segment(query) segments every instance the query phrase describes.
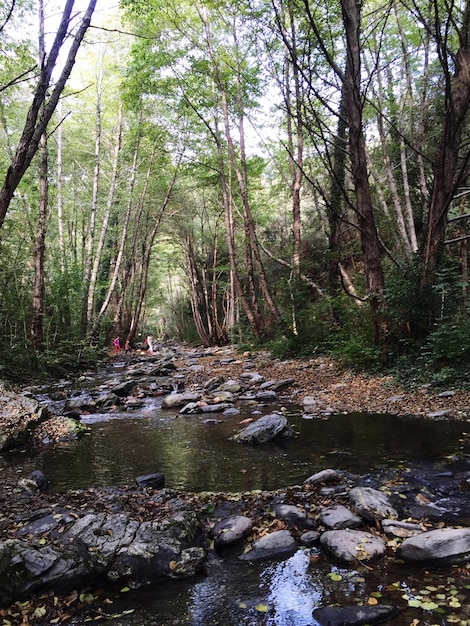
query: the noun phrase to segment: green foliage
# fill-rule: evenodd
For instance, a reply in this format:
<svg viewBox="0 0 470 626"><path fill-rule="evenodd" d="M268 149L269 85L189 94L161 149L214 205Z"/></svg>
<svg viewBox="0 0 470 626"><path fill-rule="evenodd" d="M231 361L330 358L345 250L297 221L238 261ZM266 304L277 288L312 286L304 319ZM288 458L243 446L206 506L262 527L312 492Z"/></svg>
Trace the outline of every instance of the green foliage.
<svg viewBox="0 0 470 626"><path fill-rule="evenodd" d="M11 381L18 382L31 381L31 379L39 379L51 376L62 376L68 373L81 370L95 366L105 355L103 351L92 345L87 341L71 341L63 340L53 349L37 352L29 347L20 346L15 342L8 343L4 341L0 363L0 376Z"/></svg>

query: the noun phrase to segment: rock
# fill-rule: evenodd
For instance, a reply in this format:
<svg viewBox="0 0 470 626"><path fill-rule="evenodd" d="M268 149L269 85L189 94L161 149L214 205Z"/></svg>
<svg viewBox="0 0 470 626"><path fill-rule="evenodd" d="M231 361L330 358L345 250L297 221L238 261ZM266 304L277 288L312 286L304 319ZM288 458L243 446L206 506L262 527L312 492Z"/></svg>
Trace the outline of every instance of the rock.
<svg viewBox="0 0 470 626"><path fill-rule="evenodd" d="M183 415L196 413L200 411L199 403L197 402L190 402L186 404L180 409L179 414Z"/></svg>
<svg viewBox="0 0 470 626"><path fill-rule="evenodd" d="M432 418L437 418L444 417L448 415L452 412L450 409L443 409L445 410L440 410L432 412L427 413L427 417Z"/></svg>
<svg viewBox="0 0 470 626"><path fill-rule="evenodd" d="M62 513L50 513L33 520L20 528L17 532L17 536L21 537L29 535L37 535L47 533L57 528L62 524L66 524L74 521L77 519L72 514L68 512Z"/></svg>
<svg viewBox="0 0 470 626"><path fill-rule="evenodd" d="M315 524L313 520L307 517L305 510L297 506L283 504L274 506L273 510L276 516L287 523L300 529L314 528Z"/></svg>
<svg viewBox="0 0 470 626"><path fill-rule="evenodd" d="M291 385L295 382L295 378L290 378L279 381L272 380L261 383L260 388L262 390L270 390L277 391Z"/></svg>
<svg viewBox="0 0 470 626"><path fill-rule="evenodd" d="M221 403L212 404L208 404L201 406L201 412L204 413L212 413L223 412L228 409L232 407L232 404L227 402L219 402Z"/></svg>
<svg viewBox="0 0 470 626"><path fill-rule="evenodd" d="M29 478L34 481L37 485L40 491L43 493L47 492L50 483L44 474L41 470L35 470L30 474Z"/></svg>
<svg viewBox="0 0 470 626"><path fill-rule="evenodd" d="M212 530L212 535L214 539L214 547L217 549L221 549L240 541L250 534L253 526L253 522L249 517L237 515L226 518L217 523Z"/></svg>
<svg viewBox="0 0 470 626"><path fill-rule="evenodd" d="M299 539L300 543L305 546L310 547L317 543L318 542L320 537L320 533L316 531L312 530L310 530L303 533L302 534Z"/></svg>
<svg viewBox="0 0 470 626"><path fill-rule="evenodd" d="M356 528L362 525L362 519L356 515L349 509L342 505L336 505L321 509L320 514L320 520L328 529L335 529Z"/></svg>
<svg viewBox="0 0 470 626"><path fill-rule="evenodd" d="M470 562L470 528L444 528L422 533L417 536L406 539L402 543L397 550L397 556L405 561L409 562L442 567Z"/></svg>
<svg viewBox="0 0 470 626"><path fill-rule="evenodd" d="M163 473L154 473L152 474L136 477L135 481L139 487L144 488L149 487L159 489L164 487L165 479Z"/></svg>
<svg viewBox="0 0 470 626"><path fill-rule="evenodd" d="M392 618L399 613L399 609L395 606L383 605L369 606L334 607L326 607L313 610L313 618L322 626L358 626L366 624L374 625L383 622Z"/></svg>
<svg viewBox="0 0 470 626"><path fill-rule="evenodd" d="M265 391L260 391L255 394L255 399L259 401L272 401L276 399L277 395L275 391L267 390Z"/></svg>
<svg viewBox="0 0 470 626"><path fill-rule="evenodd" d="M302 402L303 406L307 409L311 409L316 407L320 404L319 400L312 396L305 396Z"/></svg>
<svg viewBox="0 0 470 626"><path fill-rule="evenodd" d="M297 543L287 530L279 530L266 535L252 544L252 549L239 557L241 560L245 560L255 562L273 559L286 558L292 555L297 549Z"/></svg>
<svg viewBox="0 0 470 626"><path fill-rule="evenodd" d="M329 497L339 495L346 495L349 489L349 487L345 484L338 484L340 485L327 486L321 487L318 492L320 496L325 496Z"/></svg>
<svg viewBox="0 0 470 626"><path fill-rule="evenodd" d="M311 476L304 481L304 484L327 484L336 482L340 482L342 478L339 472L333 469L325 469Z"/></svg>
<svg viewBox="0 0 470 626"><path fill-rule="evenodd" d="M349 499L358 515L369 521L381 520L387 518L397 519L398 515L397 511L393 508L392 504L388 496L382 492L368 487L356 487L351 490L349 494Z"/></svg>
<svg viewBox="0 0 470 626"><path fill-rule="evenodd" d="M240 375L241 380L246 380L249 384L254 385L260 385L265 382L265 378L257 372L245 372Z"/></svg>
<svg viewBox="0 0 470 626"><path fill-rule="evenodd" d="M383 539L369 532L346 529L344 530L333 530L327 531L321 535L320 542L323 548L339 560L350 563L357 561L366 562L384 555L386 550L386 546Z"/></svg>
<svg viewBox="0 0 470 626"><path fill-rule="evenodd" d="M223 411L223 415L229 416L232 415L238 415L240 414L240 410L238 408L234 407L229 407L231 408L228 408Z"/></svg>
<svg viewBox="0 0 470 626"><path fill-rule="evenodd" d="M227 380L218 387L216 391L226 391L235 394L239 393L242 389L242 388L241 384L237 381L233 380Z"/></svg>
<svg viewBox="0 0 470 626"><path fill-rule="evenodd" d="M180 407L190 402L196 402L200 400L202 394L196 393L183 392L185 393L178 393L170 394L164 398L162 404L162 408L171 408Z"/></svg>
<svg viewBox="0 0 470 626"><path fill-rule="evenodd" d="M456 395L456 392L452 390L447 390L438 394L437 397L442 398L447 398L452 397Z"/></svg>
<svg viewBox="0 0 470 626"><path fill-rule="evenodd" d="M47 546L37 547L19 540L8 540L0 544L0 606L8 606L15 598L31 595L37 591L52 589L60 592L69 590L75 587L79 587L93 579L93 565L87 554L82 552L81 547L76 545L70 545L60 550Z"/></svg>
<svg viewBox="0 0 470 626"><path fill-rule="evenodd" d="M235 437L238 441L251 444L261 444L272 440L280 436L290 436L291 429L285 416L277 414L271 414L263 417L250 424Z"/></svg>
<svg viewBox="0 0 470 626"><path fill-rule="evenodd" d="M112 387L111 392L120 397L127 397L136 386L137 382L130 380L127 381L123 381L116 385Z"/></svg>
<svg viewBox="0 0 470 626"><path fill-rule="evenodd" d="M121 401L118 395L112 392L108 391L103 391L97 396L96 401L97 405L104 408L108 408L119 405Z"/></svg>
<svg viewBox="0 0 470 626"><path fill-rule="evenodd" d="M90 394L84 393L79 395L69 398L66 402L65 406L67 411L72 411L76 410L80 412L87 411L96 411L96 401L92 398Z"/></svg>
<svg viewBox="0 0 470 626"><path fill-rule="evenodd" d="M406 538L418 535L423 533L423 528L418 524L411 523L407 522L402 522L395 520L382 520L382 528L385 534L389 536L397 537L402 538Z"/></svg>

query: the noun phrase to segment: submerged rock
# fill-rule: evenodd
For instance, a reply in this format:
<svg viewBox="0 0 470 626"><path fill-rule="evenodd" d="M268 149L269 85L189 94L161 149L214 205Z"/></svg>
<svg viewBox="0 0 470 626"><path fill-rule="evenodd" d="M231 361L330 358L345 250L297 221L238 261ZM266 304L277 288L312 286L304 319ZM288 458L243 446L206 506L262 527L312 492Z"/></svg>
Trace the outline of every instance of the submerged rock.
<svg viewBox="0 0 470 626"><path fill-rule="evenodd" d="M325 607L314 610L313 616L318 623L322 626L358 626L367 624L374 625L385 621L393 617L399 613L399 609L395 606L381 605L375 606L361 606L339 607Z"/></svg>

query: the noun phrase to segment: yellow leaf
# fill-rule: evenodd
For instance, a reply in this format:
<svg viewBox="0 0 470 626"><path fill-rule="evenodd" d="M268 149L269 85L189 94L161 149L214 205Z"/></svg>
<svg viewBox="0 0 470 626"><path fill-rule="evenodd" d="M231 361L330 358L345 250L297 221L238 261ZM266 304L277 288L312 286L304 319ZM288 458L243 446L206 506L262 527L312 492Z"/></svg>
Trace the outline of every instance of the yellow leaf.
<svg viewBox="0 0 470 626"><path fill-rule="evenodd" d="M268 607L266 604L260 603L255 606L255 610L261 613L265 613L268 611Z"/></svg>
<svg viewBox="0 0 470 626"><path fill-rule="evenodd" d="M42 607L37 607L34 611L33 616L37 618L41 618L42 617L46 614L46 610L45 606L40 606Z"/></svg>
<svg viewBox="0 0 470 626"><path fill-rule="evenodd" d="M169 568L171 571L175 570L177 566L177 562L175 560L171 560L169 563Z"/></svg>
<svg viewBox="0 0 470 626"><path fill-rule="evenodd" d="M367 601L367 604L370 605L376 605L378 604L378 600L377 599L373 597L369 597Z"/></svg>

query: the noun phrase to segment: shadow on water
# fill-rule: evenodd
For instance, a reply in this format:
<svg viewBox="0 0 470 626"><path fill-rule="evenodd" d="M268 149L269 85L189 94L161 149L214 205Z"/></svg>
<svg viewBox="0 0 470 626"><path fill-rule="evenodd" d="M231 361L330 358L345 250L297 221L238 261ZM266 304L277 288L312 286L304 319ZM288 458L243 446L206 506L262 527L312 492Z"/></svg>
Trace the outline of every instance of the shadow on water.
<svg viewBox="0 0 470 626"><path fill-rule="evenodd" d="M246 407L236 416L209 415L183 416L151 406L134 412L84 416L83 421L91 430L81 439L55 448L0 455L0 468L5 472L28 473L33 469L41 469L51 481L51 490L60 491L96 486L131 485L137 475L163 471L167 487L188 491L240 491L256 489L269 490L302 483L308 476L327 467L336 468L352 474L374 476L395 468L418 467L423 474L436 474L462 461L465 470L470 471L468 423L379 415L352 414L310 419L303 418L300 408L293 406L276 407L285 413L296 431L294 437L282 446L273 443L254 447L239 444L230 438L240 429L240 420L273 412L274 406ZM312 626L312 610L320 606L356 604L359 599L379 598L380 604L396 604L407 608L390 623L396 626L444 624L470 624L470 612L453 615L447 608L443 615L408 607L403 594L440 593L446 597L451 586L468 606L468 572L456 577L455 570L416 570L399 563L380 562L372 567L342 568L314 549L298 552L286 561L256 564L238 560L236 555L222 559L215 555L209 561L206 574L195 579L170 582L141 591L118 594L106 610L115 617L101 622L116 626Z"/></svg>

